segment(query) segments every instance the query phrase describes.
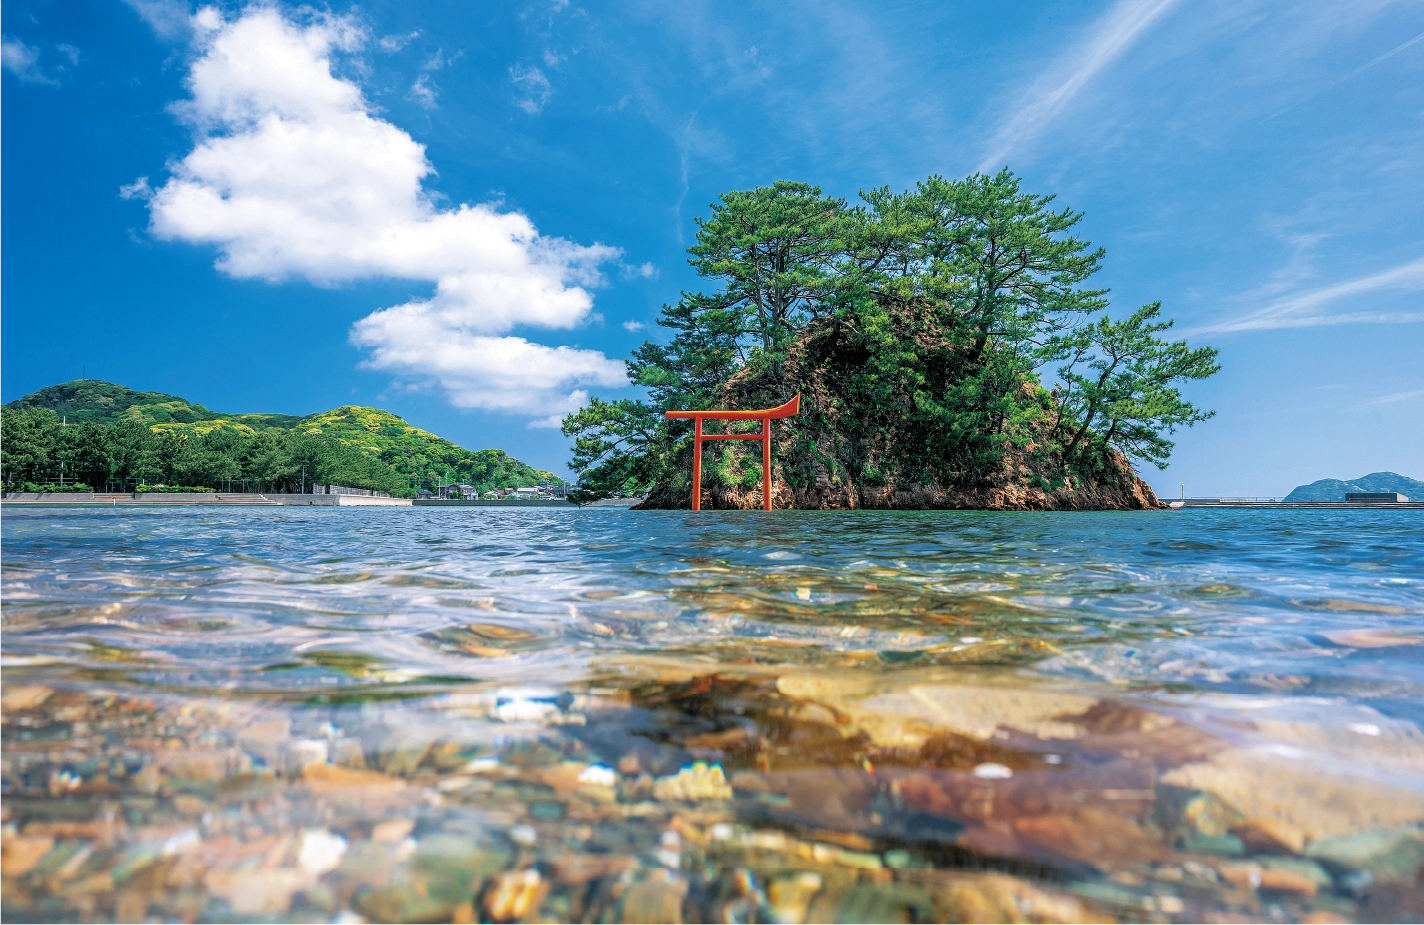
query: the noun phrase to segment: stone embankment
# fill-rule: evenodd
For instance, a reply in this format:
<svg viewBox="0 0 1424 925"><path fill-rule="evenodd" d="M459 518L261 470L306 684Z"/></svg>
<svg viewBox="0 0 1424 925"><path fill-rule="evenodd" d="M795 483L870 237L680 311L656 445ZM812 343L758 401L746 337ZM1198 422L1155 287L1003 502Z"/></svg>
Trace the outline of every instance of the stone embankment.
<svg viewBox="0 0 1424 925"><path fill-rule="evenodd" d="M134 505L153 506L293 506L411 506L411 500L365 496L329 494L191 493L85 493L76 492L33 493L11 492L3 494L3 504L25 506L39 505L130 506Z"/></svg>
<svg viewBox="0 0 1424 925"><path fill-rule="evenodd" d="M11 492L0 495L0 499L6 506L167 506L172 507L195 506L237 506L256 507L289 506L479 507L522 508L574 508L568 501L553 499L500 499L496 500L432 499L408 499L341 494L223 493L83 493L77 492L33 493ZM606 506L630 506L633 500L623 500Z"/></svg>
<svg viewBox="0 0 1424 925"><path fill-rule="evenodd" d="M778 477L772 485L773 507L821 510L986 510L1009 511L1157 510L1165 507L1150 487L1136 475L1127 459L1116 456L1117 478L1086 481L1059 472L1037 472L1023 453L1008 454L1000 470L971 485L946 485L890 482L880 485L857 485L843 477L833 477L818 460L811 464L812 479L797 487ZM758 509L762 507L762 488L714 483L704 486L703 505L705 509ZM689 508L690 489L683 485L664 484L655 487L638 509ZM704 470L715 452L730 452L719 446L704 457ZM1058 487L1049 489L1049 476L1058 480Z"/></svg>
<svg viewBox="0 0 1424 925"><path fill-rule="evenodd" d="M1267 510L1288 509L1310 509L1333 510L1360 509L1424 509L1424 501L1396 501L1298 502L1254 499L1223 499L1188 499L1169 502L1167 506L1172 510L1189 509L1209 509L1222 508Z"/></svg>

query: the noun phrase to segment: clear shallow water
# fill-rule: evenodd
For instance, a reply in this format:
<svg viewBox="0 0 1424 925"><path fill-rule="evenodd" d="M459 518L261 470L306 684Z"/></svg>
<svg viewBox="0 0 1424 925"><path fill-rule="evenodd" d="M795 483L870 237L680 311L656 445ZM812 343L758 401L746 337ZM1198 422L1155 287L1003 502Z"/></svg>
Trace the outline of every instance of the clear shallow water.
<svg viewBox="0 0 1424 925"><path fill-rule="evenodd" d="M1415 871L1424 854L1415 832L1424 808L1424 522L1414 512L1216 511L1081 514L564 511L465 509L6 510L3 524L5 901L6 918L513 919L810 921L1005 918L1424 917Z"/></svg>

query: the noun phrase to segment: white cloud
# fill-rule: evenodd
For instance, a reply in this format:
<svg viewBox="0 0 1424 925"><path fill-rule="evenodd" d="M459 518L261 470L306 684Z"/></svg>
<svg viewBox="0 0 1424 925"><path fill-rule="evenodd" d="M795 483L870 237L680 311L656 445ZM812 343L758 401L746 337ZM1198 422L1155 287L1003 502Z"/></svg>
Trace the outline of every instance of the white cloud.
<svg viewBox="0 0 1424 925"><path fill-rule="evenodd" d="M147 176L141 176L132 183L120 187L120 197L127 200L133 200L148 201L154 194Z"/></svg>
<svg viewBox="0 0 1424 925"><path fill-rule="evenodd" d="M125 0L126 4L136 12L150 27L159 38L168 41L180 41L190 37L192 28L191 5L185 0Z"/></svg>
<svg viewBox="0 0 1424 925"><path fill-rule="evenodd" d="M1167 11L1176 0L1120 0L1095 23L1082 44L1069 50L1029 87L1011 108L1011 115L999 125L978 168L982 172L991 172L1003 167L1008 156L1044 132L1052 121L1064 112L1088 82L1120 57L1132 43Z"/></svg>
<svg viewBox="0 0 1424 925"><path fill-rule="evenodd" d="M761 61L758 46L752 45L744 52L742 57L752 69L751 82L756 83L769 77L773 74L773 69Z"/></svg>
<svg viewBox="0 0 1424 925"><path fill-rule="evenodd" d="M382 37L378 43L380 48L389 53L393 53L401 50L412 41L420 36L421 31L417 29L405 35L390 35Z"/></svg>
<svg viewBox="0 0 1424 925"><path fill-rule="evenodd" d="M539 114L547 103L552 94L550 82L538 68L520 66L510 67L510 77L521 93L521 97L516 100L516 105L528 113L535 115Z"/></svg>
<svg viewBox="0 0 1424 925"><path fill-rule="evenodd" d="M629 332L635 332L643 330L646 326L643 322L632 320L622 322L622 327Z"/></svg>
<svg viewBox="0 0 1424 925"><path fill-rule="evenodd" d="M438 49L436 53L422 65L422 70L433 71L439 70L452 65L462 57L463 57L464 51L458 51L453 55L448 57L444 55L443 49Z"/></svg>
<svg viewBox="0 0 1424 925"><path fill-rule="evenodd" d="M151 230L156 237L216 246L218 268L231 276L278 281L295 278L321 285L380 278L433 282L434 294L373 313L352 327L352 343L372 350L366 364L407 379L438 382L456 406L541 416L568 410L584 399L583 386L614 387L627 384L622 365L595 351L542 345L504 334L520 324L568 330L591 318L591 288L602 283L600 265L618 259L618 249L541 236L528 217L490 203L438 209L421 185L432 170L422 146L403 130L375 116L356 84L332 74L332 52L357 49L367 38L351 19L315 15L303 26L268 8L252 8L230 22L208 8L193 18L200 51L185 81L191 97L175 109L194 126L198 139L192 152L172 166L172 178L150 192ZM139 197L148 187L138 180L124 189Z"/></svg>
<svg viewBox="0 0 1424 925"><path fill-rule="evenodd" d="M0 65L24 82L49 84L56 83L45 75L38 65L39 50L21 41L7 38L0 41Z"/></svg>
<svg viewBox="0 0 1424 925"><path fill-rule="evenodd" d="M1385 271L1346 281L1297 292L1276 299L1262 308L1239 317L1193 330L1194 334L1235 332L1333 325L1351 323L1398 323L1424 321L1424 311L1395 312L1374 310L1331 311L1329 306L1341 300L1375 292L1424 292L1424 258L1418 258Z"/></svg>
<svg viewBox="0 0 1424 925"><path fill-rule="evenodd" d="M587 392L570 385L616 388L627 384L625 364L596 351L567 347L549 347L517 337L484 336L445 327L438 312L406 311L404 306L373 314L355 324L352 334L353 343L374 348L364 366L438 382L454 406L528 415L564 414L579 408L587 399Z"/></svg>
<svg viewBox="0 0 1424 925"><path fill-rule="evenodd" d="M423 108L428 109L435 109L437 104L438 88L434 86L428 74L421 74L412 85L407 97Z"/></svg>

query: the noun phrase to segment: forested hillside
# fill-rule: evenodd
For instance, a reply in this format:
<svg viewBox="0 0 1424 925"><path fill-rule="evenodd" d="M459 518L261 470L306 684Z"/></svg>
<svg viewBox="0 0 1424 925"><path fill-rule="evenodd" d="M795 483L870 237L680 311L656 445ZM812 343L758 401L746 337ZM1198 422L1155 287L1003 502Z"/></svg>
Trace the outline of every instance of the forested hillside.
<svg viewBox="0 0 1424 925"><path fill-rule="evenodd" d="M690 499L691 426L664 418L666 409L771 408L801 393L802 414L775 425L773 502L780 507L1143 508L1159 504L1131 467L1133 459L1165 465L1173 431L1211 417L1182 398L1178 384L1216 373L1216 350L1161 338L1172 325L1155 303L1114 318L1105 290L1091 284L1105 253L1074 234L1082 214L1052 207L1052 197L1025 192L1012 172L953 181L934 176L903 193L871 189L856 206L807 184L787 182L723 195L699 225L688 261L709 287L664 307L659 323L672 335L667 343L647 342L627 361L631 381L647 388L647 400L593 401L564 420L564 433L576 439L573 461L585 496L650 491L645 507L687 507ZM707 447L702 498L708 507L743 508L761 505L760 449L723 441Z"/></svg>
<svg viewBox="0 0 1424 925"><path fill-rule="evenodd" d="M78 481L100 490L118 484L127 488L143 483L242 490L294 491L313 483L336 484L406 495L421 487L450 482L476 485L481 490L559 482L551 473L534 469L499 450L472 451L410 425L397 416L378 409L348 406L304 417L275 414L224 414L164 393L140 392L99 380L82 380L46 388L4 406L0 464L6 488Z"/></svg>

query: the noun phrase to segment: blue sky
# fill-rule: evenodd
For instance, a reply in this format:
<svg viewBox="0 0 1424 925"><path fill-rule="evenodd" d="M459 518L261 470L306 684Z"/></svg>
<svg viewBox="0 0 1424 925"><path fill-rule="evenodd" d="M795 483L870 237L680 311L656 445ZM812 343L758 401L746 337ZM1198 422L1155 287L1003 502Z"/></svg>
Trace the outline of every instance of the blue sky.
<svg viewBox="0 0 1424 925"><path fill-rule="evenodd" d="M1086 213L1083 233L1109 251L1103 275L1119 314L1159 298L1190 341L1220 347L1224 372L1187 392L1218 417L1180 435L1171 469L1142 471L1160 493L1278 495L1303 482L1389 469L1424 479L1424 8L1417 3L1122 0L1116 3L784 4L370 3L321 7L227 4L201 9L173 0L12 0L4 5L1 400L83 375L180 395L218 410L308 413L348 403L382 406L467 447L500 447L537 465L565 472L566 440L547 425L586 394L619 395L620 362L655 326L659 306L698 284L684 260L694 220L720 192L794 178L854 199L858 190L1009 165L1032 188Z"/></svg>

